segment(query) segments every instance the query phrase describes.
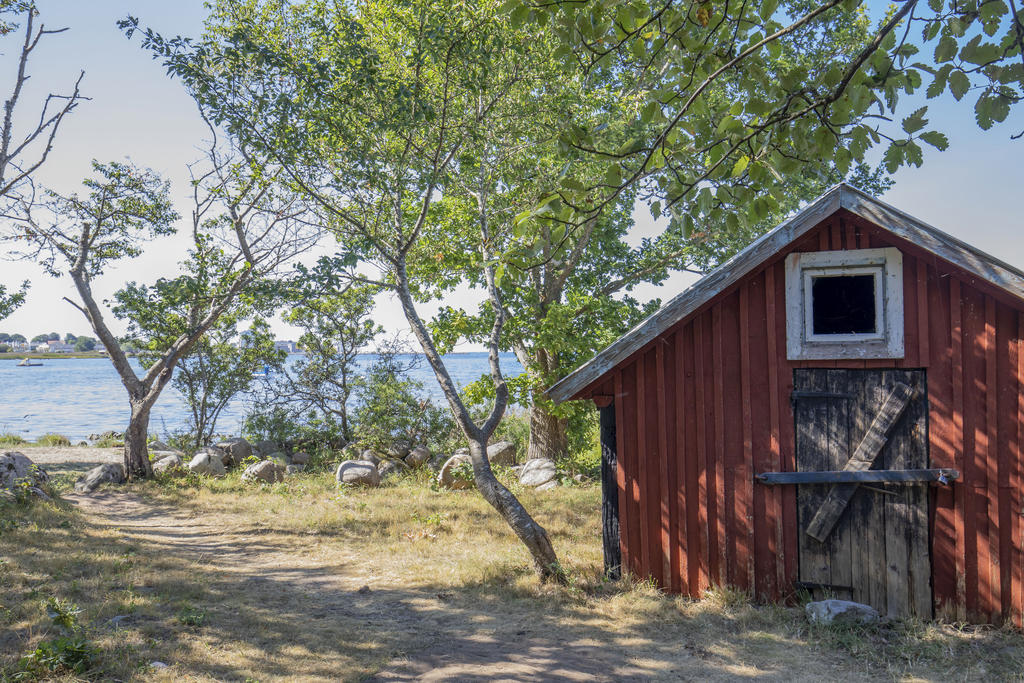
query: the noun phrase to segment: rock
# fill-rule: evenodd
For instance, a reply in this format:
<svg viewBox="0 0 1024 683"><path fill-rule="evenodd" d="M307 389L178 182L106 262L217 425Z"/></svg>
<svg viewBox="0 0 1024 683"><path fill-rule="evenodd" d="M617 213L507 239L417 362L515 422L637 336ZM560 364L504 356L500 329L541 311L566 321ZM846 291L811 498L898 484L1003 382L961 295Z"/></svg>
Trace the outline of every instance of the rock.
<svg viewBox="0 0 1024 683"><path fill-rule="evenodd" d="M281 447L275 442L270 440L262 440L251 445L251 452L259 457L263 458L273 453L280 451Z"/></svg>
<svg viewBox="0 0 1024 683"><path fill-rule="evenodd" d="M161 670L168 669L169 665L161 661L154 661L150 663L150 667L155 670Z"/></svg>
<svg viewBox="0 0 1024 683"><path fill-rule="evenodd" d="M409 453L412 448L412 444L408 441L404 440L400 440L392 444L387 450L387 455L392 458L399 459L404 459Z"/></svg>
<svg viewBox="0 0 1024 683"><path fill-rule="evenodd" d="M380 455L371 449L365 449L360 455L360 460L373 463L374 465L378 465L380 463L381 459Z"/></svg>
<svg viewBox="0 0 1024 683"><path fill-rule="evenodd" d="M150 452L169 451L174 451L166 443L158 439L148 442L148 448ZM108 432L101 436L105 437L112 434L112 432Z"/></svg>
<svg viewBox="0 0 1024 683"><path fill-rule="evenodd" d="M431 458L430 450L422 446L418 446L414 448L405 456L404 461L409 467L414 468L420 467L426 464Z"/></svg>
<svg viewBox="0 0 1024 683"><path fill-rule="evenodd" d="M89 445L87 441L82 441L78 442L77 446L82 447L88 447L88 445Z"/></svg>
<svg viewBox="0 0 1024 683"><path fill-rule="evenodd" d="M455 476L454 470L461 465L468 464L472 467L472 461L469 453L458 453L458 452L447 460L441 468L437 480L440 486L457 490L475 487L474 480Z"/></svg>
<svg viewBox="0 0 1024 683"><path fill-rule="evenodd" d="M120 484L124 482L126 478L123 465L119 463L107 463L98 466L90 470L76 481L74 488L76 492L88 494L96 490L101 484L106 483Z"/></svg>
<svg viewBox="0 0 1024 683"><path fill-rule="evenodd" d="M291 463L297 465L304 465L308 464L310 460L310 456L307 452L300 451L299 452L293 453L291 457Z"/></svg>
<svg viewBox="0 0 1024 683"><path fill-rule="evenodd" d="M543 491L548 490L555 488L559 485L557 479L553 479L549 481L536 487L535 490L539 491Z"/></svg>
<svg viewBox="0 0 1024 683"><path fill-rule="evenodd" d="M269 460L263 460L263 461L249 465L242 474L242 480L246 482L256 482L275 483L283 480L285 471L284 467L273 461Z"/></svg>
<svg viewBox="0 0 1024 683"><path fill-rule="evenodd" d="M283 468L292 463L289 457L284 451L278 451L263 457L266 460L270 460L276 463Z"/></svg>
<svg viewBox="0 0 1024 683"><path fill-rule="evenodd" d="M812 623L831 624L863 624L874 623L879 620L879 613L873 607L863 604L844 600L831 599L807 603L805 608L808 618Z"/></svg>
<svg viewBox="0 0 1024 683"><path fill-rule="evenodd" d="M493 464L510 466L515 464L516 448L512 442L504 441L489 445L487 451L488 460Z"/></svg>
<svg viewBox="0 0 1024 683"><path fill-rule="evenodd" d="M34 464L31 459L19 452L9 451L0 455L0 489L13 489L16 484L21 481L30 481L34 486L38 486L48 481L48 475L42 468Z"/></svg>
<svg viewBox="0 0 1024 683"><path fill-rule="evenodd" d="M519 482L525 486L539 487L554 480L557 474L557 468L553 461L546 459L533 459L526 462L519 473Z"/></svg>
<svg viewBox="0 0 1024 683"><path fill-rule="evenodd" d="M226 454L222 460L224 465L230 467L239 465L252 454L252 448L247 440L243 438L232 438L220 442L214 445Z"/></svg>
<svg viewBox="0 0 1024 683"><path fill-rule="evenodd" d="M399 471L399 466L396 461L388 459L381 461L377 467L379 475L382 479Z"/></svg>
<svg viewBox="0 0 1024 683"><path fill-rule="evenodd" d="M181 468L183 464L183 460L181 456L171 453L153 462L152 466L153 472L166 472L172 470Z"/></svg>
<svg viewBox="0 0 1024 683"><path fill-rule="evenodd" d="M361 459L362 450L358 445L353 443L354 444L349 444L344 447L341 452L341 458L344 460L357 460Z"/></svg>
<svg viewBox="0 0 1024 683"><path fill-rule="evenodd" d="M339 466L336 473L336 478L339 483L357 485L361 485L375 487L380 484L380 475L377 469L376 463L363 460L343 461Z"/></svg>
<svg viewBox="0 0 1024 683"><path fill-rule="evenodd" d="M120 441L124 439L124 434L116 431L109 430L100 434L91 434L88 438L89 441L96 441L107 440Z"/></svg>
<svg viewBox="0 0 1024 683"><path fill-rule="evenodd" d="M215 447L208 446L197 449L196 454L204 453L216 458L220 459L222 463L225 467L229 467L231 464L230 458L225 450Z"/></svg>
<svg viewBox="0 0 1024 683"><path fill-rule="evenodd" d="M588 483L589 479L588 477L581 473L573 474L572 480L578 484L584 484Z"/></svg>
<svg viewBox="0 0 1024 683"><path fill-rule="evenodd" d="M285 475L289 476L297 474L301 472L305 469L305 465L299 464L291 464L286 466L285 471Z"/></svg>
<svg viewBox="0 0 1024 683"><path fill-rule="evenodd" d="M149 454L150 460L154 463L162 459L172 456L176 456L184 461L186 457L183 452L175 450L159 450L149 449Z"/></svg>
<svg viewBox="0 0 1024 683"><path fill-rule="evenodd" d="M199 453L192 458L187 466L190 471L197 474L217 477L226 475L226 469L222 461L219 457L211 455L207 453Z"/></svg>

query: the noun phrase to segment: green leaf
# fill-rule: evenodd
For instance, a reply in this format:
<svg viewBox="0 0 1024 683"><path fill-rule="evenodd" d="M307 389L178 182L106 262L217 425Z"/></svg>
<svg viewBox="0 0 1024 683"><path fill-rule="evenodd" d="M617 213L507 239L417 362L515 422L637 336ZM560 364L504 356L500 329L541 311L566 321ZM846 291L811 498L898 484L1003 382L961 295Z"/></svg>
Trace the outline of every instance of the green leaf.
<svg viewBox="0 0 1024 683"><path fill-rule="evenodd" d="M937 131L927 131L917 136L923 141L941 151L945 151L948 147L948 140L946 135Z"/></svg>
<svg viewBox="0 0 1024 683"><path fill-rule="evenodd" d="M737 178L743 174L749 164L750 160L748 156L744 155L737 160L732 169L731 174L733 178Z"/></svg>
<svg viewBox="0 0 1024 683"><path fill-rule="evenodd" d="M888 172L893 173L898 170L903 161L903 146L895 143L890 144L885 153L883 158L883 162Z"/></svg>
<svg viewBox="0 0 1024 683"><path fill-rule="evenodd" d="M924 115L927 111L927 107L922 107L903 119L902 123L902 127L907 134L912 134L922 129L928 122L924 117Z"/></svg>
<svg viewBox="0 0 1024 683"><path fill-rule="evenodd" d="M935 49L934 58L937 63L947 62L953 58L957 52L957 41L951 35L946 35L941 38Z"/></svg>
<svg viewBox="0 0 1024 683"><path fill-rule="evenodd" d="M961 100L970 88L970 81L967 75L958 70L949 74L949 85L950 91L957 101Z"/></svg>

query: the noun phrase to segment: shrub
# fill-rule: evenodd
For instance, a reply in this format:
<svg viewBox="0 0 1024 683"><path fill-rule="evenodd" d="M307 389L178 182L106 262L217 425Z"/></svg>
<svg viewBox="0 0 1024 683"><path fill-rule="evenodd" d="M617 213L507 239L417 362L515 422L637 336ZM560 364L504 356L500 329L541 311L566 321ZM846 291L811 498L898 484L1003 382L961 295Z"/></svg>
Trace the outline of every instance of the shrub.
<svg viewBox="0 0 1024 683"><path fill-rule="evenodd" d="M47 678L51 675L83 674L91 668L99 651L85 636L79 634L59 637L55 639L40 642L36 649L21 659L18 665L19 671L13 676L14 680L26 680Z"/></svg>
<svg viewBox="0 0 1024 683"><path fill-rule="evenodd" d="M9 432L0 434L0 446L13 446L26 444L27 442L24 438L19 435Z"/></svg>
<svg viewBox="0 0 1024 683"><path fill-rule="evenodd" d="M71 446L70 440L64 435L53 433L48 433L38 438L36 443L41 446L58 447L64 447Z"/></svg>

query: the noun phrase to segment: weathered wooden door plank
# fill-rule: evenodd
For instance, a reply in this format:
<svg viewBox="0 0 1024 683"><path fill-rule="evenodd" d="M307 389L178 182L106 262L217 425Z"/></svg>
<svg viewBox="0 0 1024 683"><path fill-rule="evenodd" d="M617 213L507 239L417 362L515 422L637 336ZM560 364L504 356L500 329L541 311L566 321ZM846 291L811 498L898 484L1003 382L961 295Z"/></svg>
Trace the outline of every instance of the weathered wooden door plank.
<svg viewBox="0 0 1024 683"><path fill-rule="evenodd" d="M870 468L886 443L890 432L905 410L913 395L913 390L906 384L898 381L843 470L850 471L862 471ZM828 537L856 489L858 484L837 484L832 487L823 503L807 527L806 534L822 543Z"/></svg>

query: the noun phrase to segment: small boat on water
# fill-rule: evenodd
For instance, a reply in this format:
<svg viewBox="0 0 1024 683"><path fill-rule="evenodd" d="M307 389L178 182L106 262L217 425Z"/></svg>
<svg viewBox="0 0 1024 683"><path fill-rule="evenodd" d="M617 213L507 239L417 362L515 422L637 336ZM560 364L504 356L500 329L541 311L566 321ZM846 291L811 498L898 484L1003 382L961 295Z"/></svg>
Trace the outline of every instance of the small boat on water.
<svg viewBox="0 0 1024 683"><path fill-rule="evenodd" d="M26 357L22 361L17 364L17 367L32 367L41 366L44 364L40 362L33 362L32 359Z"/></svg>

